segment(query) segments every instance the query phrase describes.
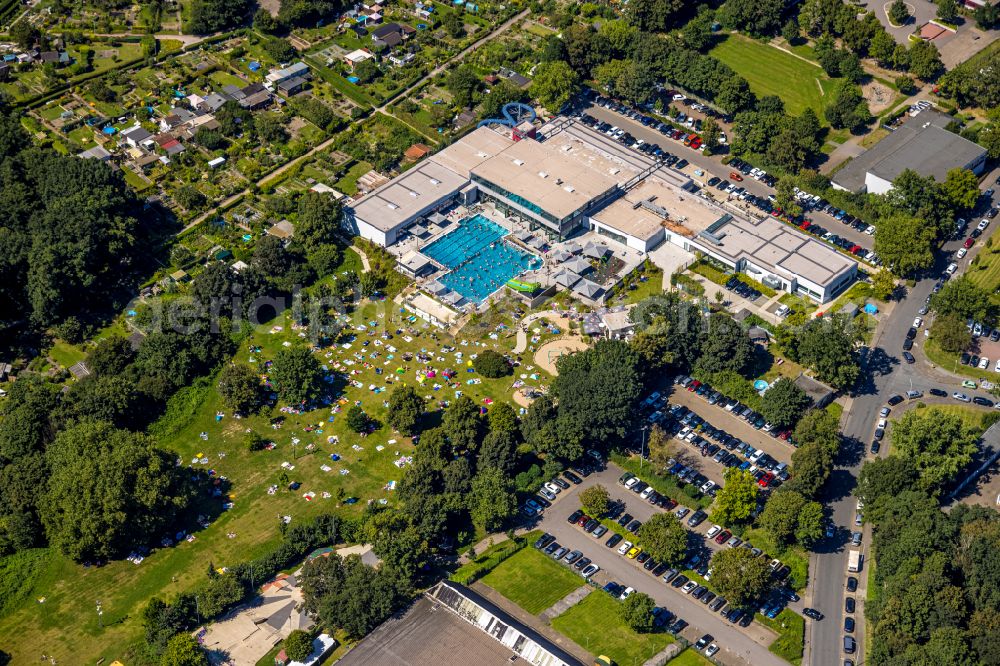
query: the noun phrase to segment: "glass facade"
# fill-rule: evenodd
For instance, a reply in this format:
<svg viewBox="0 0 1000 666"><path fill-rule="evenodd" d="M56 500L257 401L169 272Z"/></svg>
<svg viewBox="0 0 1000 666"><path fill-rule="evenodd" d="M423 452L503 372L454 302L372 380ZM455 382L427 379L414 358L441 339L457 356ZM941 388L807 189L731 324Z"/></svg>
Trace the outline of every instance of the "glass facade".
<svg viewBox="0 0 1000 666"><path fill-rule="evenodd" d="M515 193L509 191L477 175L473 174L472 181L487 188L496 194L503 197L509 201L559 227L561 226L562 221L549 213L536 204Z"/></svg>

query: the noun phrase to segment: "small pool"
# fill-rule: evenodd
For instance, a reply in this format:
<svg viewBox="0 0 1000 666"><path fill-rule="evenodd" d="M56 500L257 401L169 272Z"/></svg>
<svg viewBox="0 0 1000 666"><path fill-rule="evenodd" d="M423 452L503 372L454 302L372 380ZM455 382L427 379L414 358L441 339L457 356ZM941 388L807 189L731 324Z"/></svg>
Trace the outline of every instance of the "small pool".
<svg viewBox="0 0 1000 666"><path fill-rule="evenodd" d="M768 381L758 379L753 382L753 388L757 391L763 391L769 387Z"/></svg>
<svg viewBox="0 0 1000 666"><path fill-rule="evenodd" d="M346 77L348 81L352 83L353 84L358 84L360 80L358 76L353 75L349 75L351 76Z"/></svg>
<svg viewBox="0 0 1000 666"><path fill-rule="evenodd" d="M477 215L459 222L456 229L423 248L422 253L451 270L440 279L441 283L472 301L479 302L503 286L506 282L527 270L537 268L541 263L540 259L507 243L503 239L508 234L507 230L482 215Z"/></svg>

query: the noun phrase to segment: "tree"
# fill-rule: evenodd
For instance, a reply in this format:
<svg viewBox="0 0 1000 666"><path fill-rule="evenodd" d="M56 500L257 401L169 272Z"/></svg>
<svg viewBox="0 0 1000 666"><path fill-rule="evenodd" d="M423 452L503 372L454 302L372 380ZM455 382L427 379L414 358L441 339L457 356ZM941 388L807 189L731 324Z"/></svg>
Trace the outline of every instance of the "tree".
<svg viewBox="0 0 1000 666"><path fill-rule="evenodd" d="M480 415L479 408L473 400L467 396L463 395L455 401L445 410L442 422L442 426L454 450L458 452L473 451L477 449L483 433L483 421Z"/></svg>
<svg viewBox="0 0 1000 666"><path fill-rule="evenodd" d="M726 370L730 370L741 374L747 372L753 361L754 347L743 327L726 313L713 313L708 320L708 333L703 341L701 355L696 364L697 370L703 373L714 373Z"/></svg>
<svg viewBox="0 0 1000 666"><path fill-rule="evenodd" d="M307 27L313 27L321 21L335 17L343 9L343 3L338 0L281 0L278 15L279 22L288 25Z"/></svg>
<svg viewBox="0 0 1000 666"><path fill-rule="evenodd" d="M890 66L894 64L893 59L897 44L888 32L883 30L876 33L869 46L869 54L882 66Z"/></svg>
<svg viewBox="0 0 1000 666"><path fill-rule="evenodd" d="M360 406L356 405L352 405L347 411L345 421L348 428L356 433L361 433L367 430L370 422L368 417Z"/></svg>
<svg viewBox="0 0 1000 666"><path fill-rule="evenodd" d="M791 17L783 25L781 31L782 36L788 44L794 46L800 41L800 27L795 17Z"/></svg>
<svg viewBox="0 0 1000 666"><path fill-rule="evenodd" d="M896 214L881 221L875 239L875 251L893 274L899 277L909 277L932 266L934 258L932 246L935 237L934 230L922 220L906 214Z"/></svg>
<svg viewBox="0 0 1000 666"><path fill-rule="evenodd" d="M899 91L901 93L905 95L913 95L916 91L916 85L911 77L904 75L899 75L894 80L894 84Z"/></svg>
<svg viewBox="0 0 1000 666"><path fill-rule="evenodd" d="M942 185L942 190L945 197L955 210L971 210L975 207L981 193L979 189L978 177L970 170L962 168L956 168L948 171L945 181Z"/></svg>
<svg viewBox="0 0 1000 666"><path fill-rule="evenodd" d="M279 28L277 21L267 9L259 8L255 13L253 19L253 27L259 32L267 34L275 32Z"/></svg>
<svg viewBox="0 0 1000 666"><path fill-rule="evenodd" d="M289 62L297 57L298 52L288 40L276 37L267 37L263 40L262 47L267 55L276 62L280 63Z"/></svg>
<svg viewBox="0 0 1000 666"><path fill-rule="evenodd" d="M888 17L893 24L899 26L905 24L910 17L909 11L906 3L902 0L894 0L888 11Z"/></svg>
<svg viewBox="0 0 1000 666"><path fill-rule="evenodd" d="M735 468L728 468L724 474L724 486L716 495L712 517L713 521L722 524L733 524L746 522L751 516L756 507L759 490L756 480L748 471Z"/></svg>
<svg viewBox="0 0 1000 666"><path fill-rule="evenodd" d="M721 130L714 118L709 118L704 124L702 132L702 139L708 155L719 146L721 135Z"/></svg>
<svg viewBox="0 0 1000 666"><path fill-rule="evenodd" d="M795 534L796 541L807 549L824 537L824 526L825 518L822 504L815 501L810 501L803 506L799 514Z"/></svg>
<svg viewBox="0 0 1000 666"><path fill-rule="evenodd" d="M249 18L253 3L248 0L193 0L189 9L189 17L185 32L201 35L205 35L230 29L239 25Z"/></svg>
<svg viewBox="0 0 1000 666"><path fill-rule="evenodd" d="M513 475L517 465L517 450L518 442L516 438L516 431L492 430L483 439L477 459L478 470L488 467L493 467L508 475Z"/></svg>
<svg viewBox="0 0 1000 666"><path fill-rule="evenodd" d="M473 366L477 373L489 378L493 379L509 375L512 371L511 365L503 355L493 350L488 349L478 353L473 362Z"/></svg>
<svg viewBox="0 0 1000 666"><path fill-rule="evenodd" d="M778 31L785 5L783 0L727 0L719 10L718 17L721 23L727 28L745 31L755 36L772 35Z"/></svg>
<svg viewBox="0 0 1000 666"><path fill-rule="evenodd" d="M24 19L13 24L9 29L9 37L22 49L27 50L32 48L41 35L39 29L30 21Z"/></svg>
<svg viewBox="0 0 1000 666"><path fill-rule="evenodd" d="M442 25L453 39L461 38L465 33L465 28L460 16L457 12L449 12L442 17Z"/></svg>
<svg viewBox="0 0 1000 666"><path fill-rule="evenodd" d="M194 496L189 471L175 465L175 454L155 447L151 438L141 434L116 429L107 423L86 421L62 431L49 446L46 455L50 469L47 492L40 507L42 519L51 545L76 562L104 560L120 556L170 525L178 514L189 506Z"/></svg>
<svg viewBox="0 0 1000 666"><path fill-rule="evenodd" d="M827 447L817 442L809 442L799 446L792 454L792 476L785 487L796 491L807 497L816 497L832 471L833 455Z"/></svg>
<svg viewBox="0 0 1000 666"><path fill-rule="evenodd" d="M261 405L261 384L259 376L250 366L240 363L232 363L225 366L219 376L218 388L225 405L230 409L236 412L245 414L253 411Z"/></svg>
<svg viewBox="0 0 1000 666"><path fill-rule="evenodd" d="M607 489L601 484L597 484L587 488L580 493L580 500L583 507L591 517L599 518L607 513L610 503L610 495Z"/></svg>
<svg viewBox="0 0 1000 666"><path fill-rule="evenodd" d="M888 301L892 296L896 288L896 282L891 272L883 268L873 275L871 283L873 296L877 299L883 301Z"/></svg>
<svg viewBox="0 0 1000 666"><path fill-rule="evenodd" d="M960 415L944 412L940 409L932 408L925 412L911 411L895 422L891 431L893 449L897 455L912 460L919 474L921 487L932 492L953 479L970 462L976 450L979 437L976 429L964 423Z"/></svg>
<svg viewBox="0 0 1000 666"><path fill-rule="evenodd" d="M894 455L884 458L877 458L864 463L859 473L855 494L864 502L864 516L867 522L877 525L881 522L881 506L888 500L913 487L917 483L918 475L913 460Z"/></svg>
<svg viewBox="0 0 1000 666"><path fill-rule="evenodd" d="M295 241L308 251L314 250L321 246L335 244L337 240L336 235L340 227L341 205L328 193L308 191L299 198L297 209L298 216L295 228Z"/></svg>
<svg viewBox="0 0 1000 666"><path fill-rule="evenodd" d="M171 638L166 644L164 651L160 659L160 666L208 666L209 662L207 654L196 639L188 633L179 633Z"/></svg>
<svg viewBox="0 0 1000 666"><path fill-rule="evenodd" d="M655 513L650 519L643 523L639 530L638 535L644 550L650 554L658 562L672 566L679 564L686 557L688 533L685 527L669 513Z"/></svg>
<svg viewBox="0 0 1000 666"><path fill-rule="evenodd" d="M409 582L398 570L391 566L384 566L378 569L367 566L356 555L343 558L336 555L308 560L303 568L301 580L305 609L316 617L321 625L340 628L350 637L361 638L399 609L409 598L411 593Z"/></svg>
<svg viewBox="0 0 1000 666"><path fill-rule="evenodd" d="M516 436L519 431L519 427L517 414L508 402L496 402L490 407L487 417L489 430L492 432L507 432Z"/></svg>
<svg viewBox="0 0 1000 666"><path fill-rule="evenodd" d="M644 32L663 32L673 26L677 19L677 15L684 6L684 0L637 0L628 4L627 18L632 25Z"/></svg>
<svg viewBox="0 0 1000 666"><path fill-rule="evenodd" d="M936 0L937 9L936 14L937 18L950 23L954 23L958 16L958 7L955 0Z"/></svg>
<svg viewBox="0 0 1000 666"><path fill-rule="evenodd" d="M973 12L973 17L976 22L977 27L982 30L987 30L995 28L1000 22L1000 5L994 2L988 0L982 5L977 7Z"/></svg>
<svg viewBox="0 0 1000 666"><path fill-rule="evenodd" d="M576 431L584 434L591 441L600 442L624 436L631 424L635 405L642 390L638 356L624 341L600 340L592 347L574 354L560 357L557 362L558 374L552 385L552 394L558 401L559 428L561 433Z"/></svg>
<svg viewBox="0 0 1000 666"><path fill-rule="evenodd" d="M809 396L791 379L783 377L775 381L762 397L760 412L765 419L774 425L787 427L794 425L811 402Z"/></svg>
<svg viewBox="0 0 1000 666"><path fill-rule="evenodd" d="M492 533L501 527L512 517L517 514L517 502L510 479L499 470L495 468L488 468L480 471L472 481L471 495L469 499L469 510L474 524L488 533Z"/></svg>
<svg viewBox="0 0 1000 666"><path fill-rule="evenodd" d="M995 314L995 309L991 301L990 292L976 284L968 276L964 275L958 278L949 280L938 293L932 296L931 306L940 317L947 315L954 315L964 320L971 319L978 321L992 321Z"/></svg>
<svg viewBox="0 0 1000 666"><path fill-rule="evenodd" d="M534 78L529 89L532 96L536 98L541 105L553 112L557 112L577 91L579 84L577 75L568 64L562 61L540 63L537 67Z"/></svg>
<svg viewBox="0 0 1000 666"><path fill-rule="evenodd" d="M776 193L776 203L781 209L793 217L799 215L803 212L795 197L794 182L788 178L782 178L777 182Z"/></svg>
<svg viewBox="0 0 1000 666"><path fill-rule="evenodd" d="M313 650L313 640L311 636L308 632L297 629L291 632L284 640L282 645L285 653L290 660L301 662L305 662Z"/></svg>
<svg viewBox="0 0 1000 666"><path fill-rule="evenodd" d="M405 435L413 435L425 409L424 400L417 393L413 387L403 384L399 384L390 392L387 420L388 424L395 430Z"/></svg>
<svg viewBox="0 0 1000 666"><path fill-rule="evenodd" d="M855 350L855 346L859 339L859 333L854 328L850 318L839 315L827 318L815 318L793 329L785 325L777 331L777 338L784 352L792 359L815 370L817 378L838 388L845 388L854 384L860 372Z"/></svg>
<svg viewBox="0 0 1000 666"><path fill-rule="evenodd" d="M936 46L932 42L924 40L917 40L910 48L908 53L910 73L917 77L926 81L933 79L944 70L944 66L940 58L940 54Z"/></svg>
<svg viewBox="0 0 1000 666"><path fill-rule="evenodd" d="M808 501L803 495L793 490L782 488L772 493L759 517L759 524L774 540L781 547L791 542L798 526L799 516Z"/></svg>
<svg viewBox="0 0 1000 666"><path fill-rule="evenodd" d="M635 592L625 599L619 607L619 618L632 630L639 633L647 633L653 630L653 619L652 611L655 605L653 599L647 594L640 592Z"/></svg>
<svg viewBox="0 0 1000 666"><path fill-rule="evenodd" d="M971 334L967 328L964 320L956 314L951 313L936 317L931 327L931 337L943 351L955 354L965 351L969 346L972 340Z"/></svg>
<svg viewBox="0 0 1000 666"><path fill-rule="evenodd" d="M731 114L754 108L756 97L750 89L748 82L742 76L734 75L722 82L715 97L715 103Z"/></svg>
<svg viewBox="0 0 1000 666"><path fill-rule="evenodd" d="M135 353L129 341L125 338L118 336L111 336L98 341L87 357L86 363L88 368L96 375L115 375L124 372L134 359Z"/></svg>
<svg viewBox="0 0 1000 666"><path fill-rule="evenodd" d="M824 112L826 118L834 128L846 128L853 132L862 130L871 120L871 114L867 102L858 86L849 80L843 80L832 100Z"/></svg>
<svg viewBox="0 0 1000 666"><path fill-rule="evenodd" d="M475 96L479 90L482 83L480 79L469 65L462 64L453 69L446 79L446 86L448 90L452 95L456 104L461 107L468 107L474 102Z"/></svg>
<svg viewBox="0 0 1000 666"><path fill-rule="evenodd" d="M734 606L738 607L746 605L762 597L771 585L771 572L767 561L745 548L734 548L716 551L711 559L712 573L712 583L721 596L725 597Z"/></svg>
<svg viewBox="0 0 1000 666"><path fill-rule="evenodd" d="M289 404L300 404L315 400L322 394L325 374L319 362L308 348L300 346L293 346L279 350L276 354L271 371L271 378L280 397Z"/></svg>

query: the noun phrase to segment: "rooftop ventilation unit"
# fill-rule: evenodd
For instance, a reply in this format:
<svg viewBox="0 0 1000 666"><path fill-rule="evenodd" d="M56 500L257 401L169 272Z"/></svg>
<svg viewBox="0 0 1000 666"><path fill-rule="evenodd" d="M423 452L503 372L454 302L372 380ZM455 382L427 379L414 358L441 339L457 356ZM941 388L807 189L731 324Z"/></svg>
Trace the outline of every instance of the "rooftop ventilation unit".
<svg viewBox="0 0 1000 666"><path fill-rule="evenodd" d="M539 177L543 178L544 179L548 177L548 175L547 173L543 171L539 171L538 173Z"/></svg>
<svg viewBox="0 0 1000 666"><path fill-rule="evenodd" d="M399 207L396 203L389 202L388 204L387 202L387 207L392 210L396 210L400 208Z"/></svg>
<svg viewBox="0 0 1000 666"><path fill-rule="evenodd" d="M411 190L410 192L409 190L409 195L414 198L416 198L420 195L416 192Z"/></svg>
<svg viewBox="0 0 1000 666"><path fill-rule="evenodd" d="M614 168L609 169L610 174L612 175L616 175L620 173L620 169L616 167Z"/></svg>
<svg viewBox="0 0 1000 666"><path fill-rule="evenodd" d="M524 161L516 158L511 161L516 165L518 166L522 166L524 165Z"/></svg>
<svg viewBox="0 0 1000 666"><path fill-rule="evenodd" d="M670 218L669 212L663 207L653 203L651 199L640 201L638 205L665 220Z"/></svg>
<svg viewBox="0 0 1000 666"><path fill-rule="evenodd" d="M565 185L563 189L569 193L573 193L576 189L571 185Z"/></svg>
<svg viewBox="0 0 1000 666"><path fill-rule="evenodd" d="M441 181L435 178L430 178L430 183L435 186L440 185Z"/></svg>

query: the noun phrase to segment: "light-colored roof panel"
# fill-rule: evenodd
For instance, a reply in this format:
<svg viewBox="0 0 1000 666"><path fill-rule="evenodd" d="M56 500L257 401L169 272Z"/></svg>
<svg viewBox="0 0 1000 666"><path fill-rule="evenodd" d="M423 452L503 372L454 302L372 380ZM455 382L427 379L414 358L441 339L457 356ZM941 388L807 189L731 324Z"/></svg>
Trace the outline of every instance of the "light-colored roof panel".
<svg viewBox="0 0 1000 666"><path fill-rule="evenodd" d="M446 148L433 155L429 159L442 165L463 176L467 177L473 168L507 148L513 143L509 138L487 127L481 127L468 134Z"/></svg>
<svg viewBox="0 0 1000 666"><path fill-rule="evenodd" d="M435 162L425 161L351 204L348 208L355 217L382 231L388 231L397 227L423 212L432 208L443 200L453 195L467 183L466 178Z"/></svg>

